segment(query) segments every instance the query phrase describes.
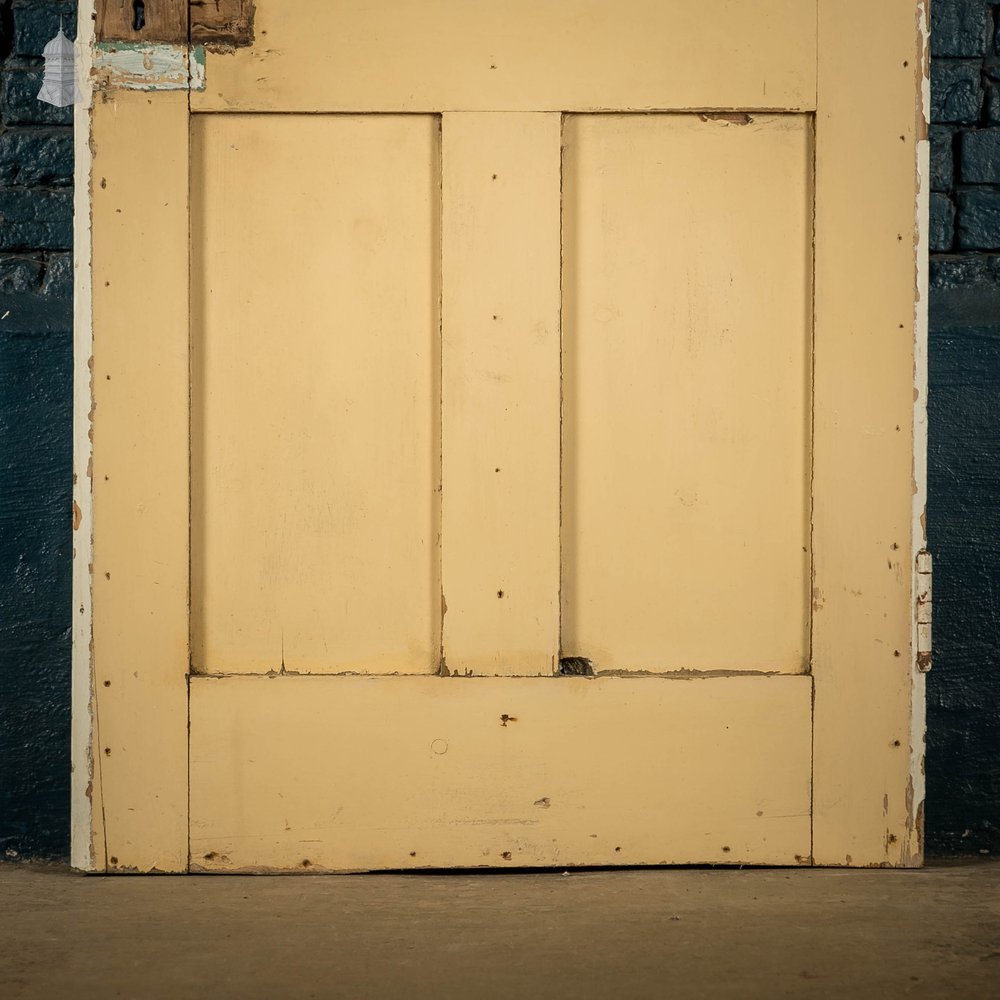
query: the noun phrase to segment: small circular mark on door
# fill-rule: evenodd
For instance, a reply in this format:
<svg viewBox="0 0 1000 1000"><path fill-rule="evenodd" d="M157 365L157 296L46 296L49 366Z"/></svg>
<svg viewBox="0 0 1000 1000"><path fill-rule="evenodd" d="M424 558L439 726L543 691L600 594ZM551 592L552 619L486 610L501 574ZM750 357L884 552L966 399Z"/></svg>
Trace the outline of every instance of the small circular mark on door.
<svg viewBox="0 0 1000 1000"><path fill-rule="evenodd" d="M432 752L437 755L444 755L448 750L448 744L446 740L438 738L432 741L431 748Z"/></svg>

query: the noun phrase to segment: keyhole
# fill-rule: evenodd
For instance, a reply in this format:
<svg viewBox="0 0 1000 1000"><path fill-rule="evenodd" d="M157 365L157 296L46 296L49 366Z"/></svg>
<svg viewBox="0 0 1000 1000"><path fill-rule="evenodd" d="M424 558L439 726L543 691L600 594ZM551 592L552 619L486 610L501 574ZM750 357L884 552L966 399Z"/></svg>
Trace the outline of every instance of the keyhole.
<svg viewBox="0 0 1000 1000"><path fill-rule="evenodd" d="M146 20L144 0L133 0L132 6L133 8L133 20L132 27L134 31L140 31L145 25Z"/></svg>

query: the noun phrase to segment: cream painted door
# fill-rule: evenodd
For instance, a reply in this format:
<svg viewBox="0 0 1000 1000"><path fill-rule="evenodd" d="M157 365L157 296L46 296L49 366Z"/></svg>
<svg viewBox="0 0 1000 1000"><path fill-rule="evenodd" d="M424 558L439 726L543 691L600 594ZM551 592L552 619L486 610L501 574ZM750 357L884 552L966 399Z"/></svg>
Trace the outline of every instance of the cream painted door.
<svg viewBox="0 0 1000 1000"><path fill-rule="evenodd" d="M799 1L508 3L502 13L462 2L316 5L258 1L252 46L190 57L190 89L124 89L111 51L92 118L94 359L93 760L83 868L219 871L714 863L912 863L920 857L914 784L911 538L912 384L867 397L874 377L913 363L914 85L913 5L886 4L870 70L893 80L867 128L894 132L890 163L878 177L862 141L848 5ZM153 292L134 283L159 243ZM849 184L864 178L876 191L849 204ZM143 310L141 346L130 322Z"/></svg>

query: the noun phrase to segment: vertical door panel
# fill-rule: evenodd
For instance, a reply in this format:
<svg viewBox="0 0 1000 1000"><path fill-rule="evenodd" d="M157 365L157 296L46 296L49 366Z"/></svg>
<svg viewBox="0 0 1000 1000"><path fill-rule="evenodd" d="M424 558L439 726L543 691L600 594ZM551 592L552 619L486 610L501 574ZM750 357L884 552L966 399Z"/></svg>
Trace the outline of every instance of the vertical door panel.
<svg viewBox="0 0 1000 1000"><path fill-rule="evenodd" d="M565 127L564 211L564 410L562 585L563 654L589 657L598 669L803 671L806 667L808 626L811 271L811 146L809 120L803 116L570 116Z"/></svg>
<svg viewBox="0 0 1000 1000"><path fill-rule="evenodd" d="M553 674L558 656L560 384L560 115L523 113L444 114L443 119L442 424L443 502L442 569L445 601L444 652L446 669L462 674Z"/></svg>
<svg viewBox="0 0 1000 1000"><path fill-rule="evenodd" d="M187 101L184 94L163 94L152 107L143 93L125 91L112 102L95 101L91 125L95 154L92 190L94 337L88 372L93 403L88 428L93 436L93 455L85 470L93 488L92 637L94 701L91 758L73 764L90 775L86 796L93 808L85 864L95 870L180 871L187 865L188 617L188 456L187 247L188 213ZM76 614L82 616L89 593L75 601Z"/></svg>
<svg viewBox="0 0 1000 1000"><path fill-rule="evenodd" d="M301 671L430 672L437 669L440 652L440 588L438 564L439 400L438 238L439 172L438 121L432 117L203 116L193 119L192 254L192 560L193 660L196 669L211 672Z"/></svg>
<svg viewBox="0 0 1000 1000"><path fill-rule="evenodd" d="M927 6L900 0L869 6L857 0L824 0L820 5L823 46L820 63L821 101L817 124L815 479L814 759L815 857L818 865L919 865L923 848L924 677L917 664L913 576L918 552L924 544L926 338L927 104L914 99L914 82L927 86ZM867 30L855 31L861 17Z"/></svg>

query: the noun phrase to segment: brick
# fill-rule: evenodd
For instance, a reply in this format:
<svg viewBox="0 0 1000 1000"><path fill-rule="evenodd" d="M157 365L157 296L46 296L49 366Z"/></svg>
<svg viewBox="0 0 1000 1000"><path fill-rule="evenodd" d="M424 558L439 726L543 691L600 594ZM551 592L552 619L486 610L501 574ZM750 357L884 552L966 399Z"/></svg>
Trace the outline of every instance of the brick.
<svg viewBox="0 0 1000 1000"><path fill-rule="evenodd" d="M72 248L72 191L29 191L16 190L0 190L0 250L14 251L31 250L68 250Z"/></svg>
<svg viewBox="0 0 1000 1000"><path fill-rule="evenodd" d="M944 194L932 193L930 199L930 251L935 252L945 252L951 249L954 238L955 216L955 208L950 198Z"/></svg>
<svg viewBox="0 0 1000 1000"><path fill-rule="evenodd" d="M0 293L6 294L29 293L37 291L41 285L44 265L40 255L26 256L14 256L0 255Z"/></svg>
<svg viewBox="0 0 1000 1000"><path fill-rule="evenodd" d="M14 0L11 6L14 28L12 54L16 56L41 56L44 47L58 32L61 20L63 33L72 41L76 36L76 4L67 0L60 2L39 2L35 0Z"/></svg>
<svg viewBox="0 0 1000 1000"><path fill-rule="evenodd" d="M932 293L932 304L936 298L933 293L962 288L974 288L981 286L1000 288L1000 256L980 253L934 256L930 258L930 289Z"/></svg>
<svg viewBox="0 0 1000 1000"><path fill-rule="evenodd" d="M934 0L931 4L931 52L933 57L982 56L987 49L988 29L992 26L988 2L984 0Z"/></svg>
<svg viewBox="0 0 1000 1000"><path fill-rule="evenodd" d="M61 109L36 99L42 83L42 71L38 69L29 70L19 69L5 69L2 74L2 88L0 88L0 117L5 125L43 124L54 125L70 125L73 121L73 105Z"/></svg>
<svg viewBox="0 0 1000 1000"><path fill-rule="evenodd" d="M979 119L983 103L983 90L980 63L965 60L961 61L939 61L931 63L931 120L936 123L976 123Z"/></svg>
<svg viewBox="0 0 1000 1000"><path fill-rule="evenodd" d="M0 325L0 338L15 337L40 337L72 330L72 300L56 298L41 292L8 294L3 297L0 315L7 314Z"/></svg>
<svg viewBox="0 0 1000 1000"><path fill-rule="evenodd" d="M996 83L992 83L986 86L985 97L985 116L987 121L991 124L1000 124L1000 87Z"/></svg>
<svg viewBox="0 0 1000 1000"><path fill-rule="evenodd" d="M982 63L982 70L986 77L994 81L1000 81L1000 59L994 56L990 56Z"/></svg>
<svg viewBox="0 0 1000 1000"><path fill-rule="evenodd" d="M965 183L982 184L1000 184L1000 128L961 132L959 147L960 151L959 162L960 179Z"/></svg>
<svg viewBox="0 0 1000 1000"><path fill-rule="evenodd" d="M958 248L966 250L991 250L1000 248L1000 191L984 188L977 188L959 192L958 197L957 236Z"/></svg>
<svg viewBox="0 0 1000 1000"><path fill-rule="evenodd" d="M11 128L0 134L0 184L27 186L64 186L72 183L73 171L73 133L69 128Z"/></svg>
<svg viewBox="0 0 1000 1000"><path fill-rule="evenodd" d="M73 296L73 253L55 253L50 255L46 263L42 288L42 293L51 298L71 301Z"/></svg>
<svg viewBox="0 0 1000 1000"><path fill-rule="evenodd" d="M946 192L951 190L954 180L953 164L954 160L954 130L941 126L931 126L930 131L930 150L931 190L936 191Z"/></svg>

